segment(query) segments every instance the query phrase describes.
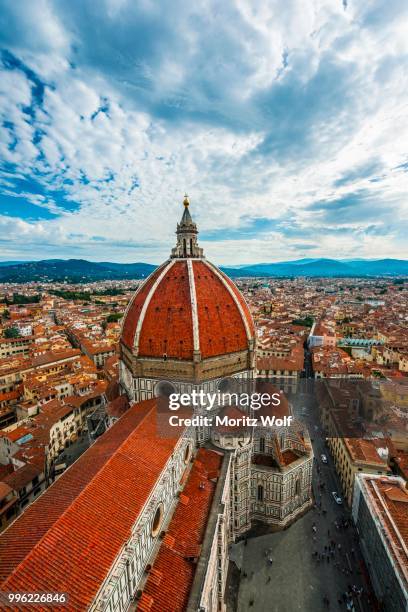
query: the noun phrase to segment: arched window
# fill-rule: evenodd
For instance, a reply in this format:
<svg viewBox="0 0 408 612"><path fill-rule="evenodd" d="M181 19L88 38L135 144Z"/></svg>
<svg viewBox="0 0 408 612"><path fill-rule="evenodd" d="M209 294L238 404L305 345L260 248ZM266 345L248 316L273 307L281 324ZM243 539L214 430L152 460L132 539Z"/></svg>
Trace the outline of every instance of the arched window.
<svg viewBox="0 0 408 612"><path fill-rule="evenodd" d="M187 255L186 240L187 239L183 239L183 254L185 258Z"/></svg>
<svg viewBox="0 0 408 612"><path fill-rule="evenodd" d="M300 479L301 478L298 478L295 483L295 494L296 496L300 495L301 486Z"/></svg>
<svg viewBox="0 0 408 612"><path fill-rule="evenodd" d="M264 453L265 451L265 438L263 437L262 436L259 440L259 449L260 453Z"/></svg>
<svg viewBox="0 0 408 612"><path fill-rule="evenodd" d="M191 446L188 444L185 449L184 456L184 463L186 463L187 464L191 457L192 452L191 450Z"/></svg>
<svg viewBox="0 0 408 612"><path fill-rule="evenodd" d="M193 253L193 241L194 240L190 239L190 255L194 254Z"/></svg>
<svg viewBox="0 0 408 612"><path fill-rule="evenodd" d="M264 500L264 488L262 485L258 485L257 492L257 500L261 502Z"/></svg>

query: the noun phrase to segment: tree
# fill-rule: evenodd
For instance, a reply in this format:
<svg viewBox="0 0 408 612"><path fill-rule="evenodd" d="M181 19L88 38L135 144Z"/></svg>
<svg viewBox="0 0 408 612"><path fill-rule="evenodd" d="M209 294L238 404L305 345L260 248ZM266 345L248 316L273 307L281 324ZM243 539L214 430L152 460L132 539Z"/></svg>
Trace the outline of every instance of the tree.
<svg viewBox="0 0 408 612"><path fill-rule="evenodd" d="M20 336L20 332L19 332L18 328L14 327L8 327L4 332L4 337L7 338L16 338Z"/></svg>
<svg viewBox="0 0 408 612"><path fill-rule="evenodd" d="M17 292L13 293L13 299L14 300L10 301L6 298L6 302L9 306L9 304L21 305L35 303L39 303L41 299L41 295L39 294L28 296L23 294L15 293Z"/></svg>
<svg viewBox="0 0 408 612"><path fill-rule="evenodd" d="M303 326L311 328L313 326L314 318L309 315L305 316L307 317L292 320L292 324L294 325Z"/></svg>
<svg viewBox="0 0 408 612"><path fill-rule="evenodd" d="M106 321L107 323L116 322L120 320L123 316L123 314L121 313L112 313L107 316Z"/></svg>
<svg viewBox="0 0 408 612"><path fill-rule="evenodd" d="M75 291L63 290L51 290L50 293L57 296L67 300L80 300L90 302L91 300L91 294L88 292Z"/></svg>

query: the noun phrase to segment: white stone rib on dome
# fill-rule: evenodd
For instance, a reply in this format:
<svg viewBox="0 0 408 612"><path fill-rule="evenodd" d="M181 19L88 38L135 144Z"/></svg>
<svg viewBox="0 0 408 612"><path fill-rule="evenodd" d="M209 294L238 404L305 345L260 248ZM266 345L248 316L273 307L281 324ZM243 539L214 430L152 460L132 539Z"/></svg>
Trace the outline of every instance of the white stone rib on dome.
<svg viewBox="0 0 408 612"><path fill-rule="evenodd" d="M193 336L193 344L195 352L199 352L200 348L199 333L199 325L196 293L194 276L193 265L193 261L188 258L187 262L189 282L190 289L191 309L192 314Z"/></svg>

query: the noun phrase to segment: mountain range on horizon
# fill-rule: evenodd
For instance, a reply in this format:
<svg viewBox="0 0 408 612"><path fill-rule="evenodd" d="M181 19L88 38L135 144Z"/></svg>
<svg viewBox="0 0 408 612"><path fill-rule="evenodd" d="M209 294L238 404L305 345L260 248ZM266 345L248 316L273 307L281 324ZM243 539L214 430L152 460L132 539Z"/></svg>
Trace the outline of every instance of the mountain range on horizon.
<svg viewBox="0 0 408 612"><path fill-rule="evenodd" d="M78 283L107 280L140 279L147 277L157 266L143 262L127 263L103 262L92 262L81 259L51 259L47 260L18 262L0 262L0 283L14 282L19 283L34 281L48 282L52 281ZM345 259L339 260L323 258L306 258L292 261L234 266L221 266L222 270L231 277L321 277L408 276L408 260L392 259Z"/></svg>

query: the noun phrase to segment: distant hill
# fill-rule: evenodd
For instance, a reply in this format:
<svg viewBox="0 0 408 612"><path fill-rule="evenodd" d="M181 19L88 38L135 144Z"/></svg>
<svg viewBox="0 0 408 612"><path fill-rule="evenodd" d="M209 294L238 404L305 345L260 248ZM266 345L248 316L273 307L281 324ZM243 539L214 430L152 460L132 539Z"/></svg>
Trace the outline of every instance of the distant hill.
<svg viewBox="0 0 408 612"><path fill-rule="evenodd" d="M234 268L223 268L226 273L233 277L246 276L299 276L322 277L350 277L373 276L391 276L408 275L408 260L389 259L377 260L354 260L342 261L330 259L305 259L289 262L268 263L243 266L238 269Z"/></svg>
<svg viewBox="0 0 408 612"><path fill-rule="evenodd" d="M150 275L151 273L156 267L155 265L140 262L134 263L120 263L104 262L100 262L98 265L110 270L115 273L125 274L125 277L135 275L134 278L138 278Z"/></svg>
<svg viewBox="0 0 408 612"><path fill-rule="evenodd" d="M8 266L13 265L18 265L24 263L28 263L25 261L3 261L5 262L0 261L0 267Z"/></svg>
<svg viewBox="0 0 408 612"><path fill-rule="evenodd" d="M48 260L0 266L0 282L59 281L65 281L76 283L95 281L101 280L138 279L145 278L157 267L153 265L144 263L120 264L107 262L97 263L79 259L70 259L68 260Z"/></svg>
<svg viewBox="0 0 408 612"><path fill-rule="evenodd" d="M76 283L104 280L139 279L147 277L157 266L140 262L127 264L110 262L91 262L81 259L53 259L49 260L26 262L4 262L0 264L0 282L61 281ZM408 276L408 261L393 259L371 260L340 260L323 259L309 259L272 263L265 263L236 267L222 267L223 271L232 277L291 277L296 276L319 277L353 277L376 276Z"/></svg>

